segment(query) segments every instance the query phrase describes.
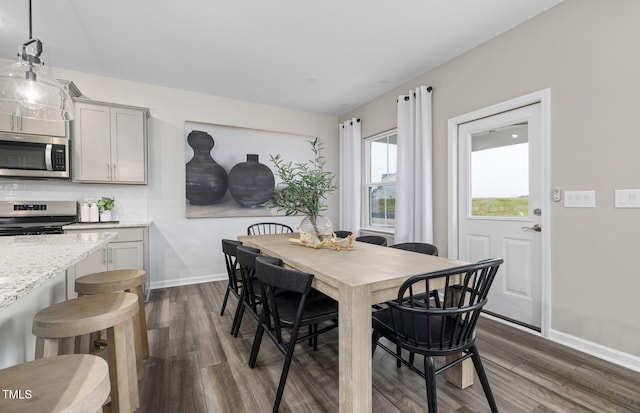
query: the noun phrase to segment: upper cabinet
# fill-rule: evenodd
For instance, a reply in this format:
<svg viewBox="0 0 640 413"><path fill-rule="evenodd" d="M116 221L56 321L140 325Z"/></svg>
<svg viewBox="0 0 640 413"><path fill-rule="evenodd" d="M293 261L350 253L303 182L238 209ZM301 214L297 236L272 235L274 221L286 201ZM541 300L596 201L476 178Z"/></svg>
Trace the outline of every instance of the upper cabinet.
<svg viewBox="0 0 640 413"><path fill-rule="evenodd" d="M72 178L77 182L135 184L147 184L147 120L149 116L149 110L145 108L118 105L99 102L76 100L75 105L75 120L71 122L73 157Z"/></svg>
<svg viewBox="0 0 640 413"><path fill-rule="evenodd" d="M66 136L66 122L62 121L48 121L29 119L14 115L0 114L0 131L12 133L20 133L53 136Z"/></svg>

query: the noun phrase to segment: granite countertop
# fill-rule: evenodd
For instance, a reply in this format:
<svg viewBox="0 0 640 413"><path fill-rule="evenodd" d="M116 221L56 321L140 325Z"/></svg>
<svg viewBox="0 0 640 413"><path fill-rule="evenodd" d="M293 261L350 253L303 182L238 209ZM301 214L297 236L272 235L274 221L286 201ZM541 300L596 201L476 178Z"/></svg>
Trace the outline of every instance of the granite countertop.
<svg viewBox="0 0 640 413"><path fill-rule="evenodd" d="M62 230L74 230L97 229L120 228L149 227L151 223L147 221L132 221L130 222L93 222L95 223L87 222L80 222L64 226Z"/></svg>
<svg viewBox="0 0 640 413"><path fill-rule="evenodd" d="M102 233L90 233L14 236L0 237L0 311L14 302L28 294L103 246L118 235L114 232L104 232Z"/></svg>

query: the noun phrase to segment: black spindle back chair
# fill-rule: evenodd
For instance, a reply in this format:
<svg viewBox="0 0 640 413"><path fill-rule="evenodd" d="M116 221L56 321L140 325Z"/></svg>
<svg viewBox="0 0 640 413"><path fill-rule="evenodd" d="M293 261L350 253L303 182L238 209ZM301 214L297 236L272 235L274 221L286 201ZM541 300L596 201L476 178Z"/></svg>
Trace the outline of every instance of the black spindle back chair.
<svg viewBox="0 0 640 413"><path fill-rule="evenodd" d="M231 292L236 298L240 298L242 283L240 272L237 261L236 253L237 247L242 245L242 242L228 239L222 239L222 250L225 258L225 262L228 278L228 282L221 310L221 315L223 315L225 310L229 295Z"/></svg>
<svg viewBox="0 0 640 413"><path fill-rule="evenodd" d="M261 294L261 290L259 282L255 276L255 260L260 254L260 250L249 246L239 246L237 249L237 258L244 287L241 294L232 327L232 334L237 338L245 310L249 311L249 313L254 319L259 320L257 306L262 303Z"/></svg>
<svg viewBox="0 0 640 413"><path fill-rule="evenodd" d="M261 235L272 234L293 233L293 229L289 226L284 224L279 223L267 222L263 222L250 225L247 229L247 235Z"/></svg>
<svg viewBox="0 0 640 413"><path fill-rule="evenodd" d="M388 308L373 312L373 352L379 346L397 358L397 353L377 341L382 336L409 352L424 355L424 371L419 370L411 364L400 358L403 363L426 379L428 407L429 413L437 413L436 375L471 357L492 412L498 412L475 342L475 328L481 311L487 300L487 295L503 259L491 259L468 265L412 277L403 283L399 290L397 300L388 302ZM437 285L444 285L439 290L442 300L441 306L434 305L427 294L414 294L414 291L433 291ZM434 357L455 355L461 353L458 357L436 370Z"/></svg>
<svg viewBox="0 0 640 413"><path fill-rule="evenodd" d="M357 241L376 245L387 246L387 240L386 238L382 236L372 235L367 235L363 236L360 236L355 239Z"/></svg>

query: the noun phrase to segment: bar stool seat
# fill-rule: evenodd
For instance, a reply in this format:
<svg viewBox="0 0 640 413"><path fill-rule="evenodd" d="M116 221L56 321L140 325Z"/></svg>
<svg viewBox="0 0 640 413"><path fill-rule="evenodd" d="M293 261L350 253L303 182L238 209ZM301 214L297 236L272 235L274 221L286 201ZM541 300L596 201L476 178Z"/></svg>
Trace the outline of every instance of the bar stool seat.
<svg viewBox="0 0 640 413"><path fill-rule="evenodd" d="M107 330L109 375L111 384L111 406L114 413L132 412L139 407L138 384L136 377L136 363L133 333L133 319L138 310L138 300L135 294L123 292L83 296L55 304L40 311L34 316L32 332L37 337L35 358L40 359L58 355L62 340L70 337L85 336L96 331Z"/></svg>
<svg viewBox="0 0 640 413"><path fill-rule="evenodd" d="M80 277L75 282L75 291L80 295L89 295L122 291L130 292L136 294L138 298L139 311L134 320L134 332L136 352L137 370L138 381L144 378L144 371L143 360L149 356L149 351L144 298L143 287L145 282L146 272L140 269L126 269L124 270L116 270L94 273Z"/></svg>
<svg viewBox="0 0 640 413"><path fill-rule="evenodd" d="M0 398L0 411L8 413L24 412L35 413L55 412L76 413L99 412L107 399L110 391L109 371L107 363L98 356L81 354L51 357L20 364L0 370L0 388L16 392L13 396L4 394Z"/></svg>

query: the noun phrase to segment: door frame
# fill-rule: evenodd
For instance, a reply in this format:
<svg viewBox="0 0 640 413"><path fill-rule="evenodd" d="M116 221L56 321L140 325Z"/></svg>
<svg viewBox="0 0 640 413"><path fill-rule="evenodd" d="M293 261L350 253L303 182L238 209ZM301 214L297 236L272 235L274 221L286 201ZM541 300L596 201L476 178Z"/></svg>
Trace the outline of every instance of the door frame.
<svg viewBox="0 0 640 413"><path fill-rule="evenodd" d="M551 314L551 287L550 244L551 202L550 195L551 191L550 176L550 98L551 92L549 88L506 101L449 119L448 124L448 258L458 259L458 249L459 241L458 232L459 228L458 217L458 126L462 124L539 102L541 106L541 132L542 175L543 188L541 204L543 212L541 222L543 230L541 234L541 252L542 256L541 271L541 334L545 339L549 337ZM528 329L524 329L531 332L535 331Z"/></svg>

